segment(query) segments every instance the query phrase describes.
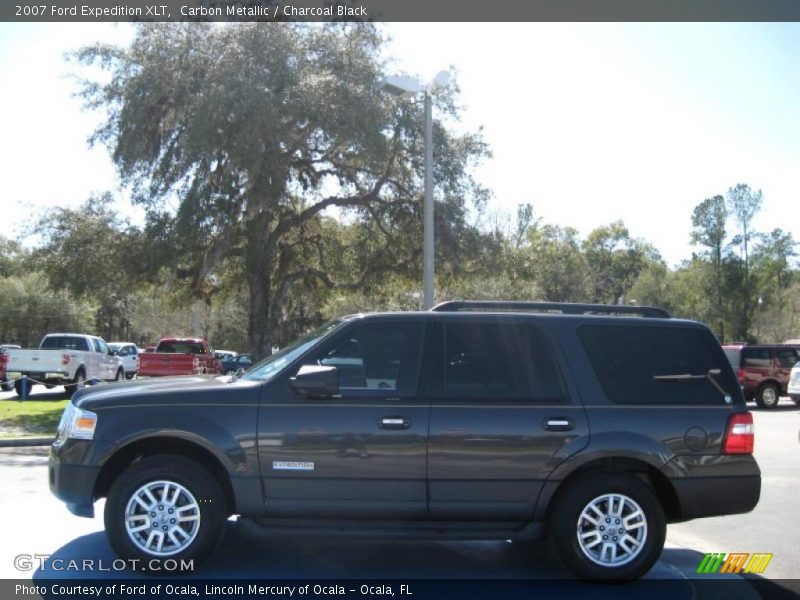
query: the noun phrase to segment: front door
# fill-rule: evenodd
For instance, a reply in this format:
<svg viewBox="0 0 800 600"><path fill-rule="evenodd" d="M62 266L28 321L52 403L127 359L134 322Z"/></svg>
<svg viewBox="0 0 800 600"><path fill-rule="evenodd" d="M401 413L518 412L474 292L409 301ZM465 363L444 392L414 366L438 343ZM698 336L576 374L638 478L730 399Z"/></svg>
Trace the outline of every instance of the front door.
<svg viewBox="0 0 800 600"><path fill-rule="evenodd" d="M548 337L530 320L474 317L448 318L440 329L442 357L431 361L444 366L439 393L432 403L429 448L430 517L440 519L524 520L531 519L541 486L555 466L588 443L588 425L582 405L570 399Z"/></svg>
<svg viewBox="0 0 800 600"><path fill-rule="evenodd" d="M308 364L336 366L339 374L340 395L330 398L310 398L301 396L289 388L288 380L300 366L265 387L259 416L259 456L266 498L266 516L338 517L365 518L385 516L392 517L424 518L426 514L426 453L429 413L428 402L419 400L416 393L424 325L421 319L396 318L355 319L301 362Z"/></svg>

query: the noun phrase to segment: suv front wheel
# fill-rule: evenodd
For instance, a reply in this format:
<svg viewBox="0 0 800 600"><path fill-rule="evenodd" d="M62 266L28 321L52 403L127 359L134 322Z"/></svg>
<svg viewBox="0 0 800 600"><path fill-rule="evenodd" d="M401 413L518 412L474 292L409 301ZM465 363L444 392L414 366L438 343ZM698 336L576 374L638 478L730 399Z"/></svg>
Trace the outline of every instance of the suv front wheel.
<svg viewBox="0 0 800 600"><path fill-rule="evenodd" d="M163 455L146 458L134 464L117 477L109 492L104 513L105 528L110 544L121 558L140 560L142 569L157 570L163 567L158 563L152 568L151 559L192 560L199 563L212 553L222 538L226 521L226 507L224 494L214 476L197 463L184 457Z"/></svg>
<svg viewBox="0 0 800 600"><path fill-rule="evenodd" d="M660 503L652 488L632 475L621 473L599 473L583 477L573 482L554 500L556 504L549 520L549 533L561 559L572 573L581 579L609 579L630 580L639 578L651 569L662 551L666 533L665 517Z"/></svg>

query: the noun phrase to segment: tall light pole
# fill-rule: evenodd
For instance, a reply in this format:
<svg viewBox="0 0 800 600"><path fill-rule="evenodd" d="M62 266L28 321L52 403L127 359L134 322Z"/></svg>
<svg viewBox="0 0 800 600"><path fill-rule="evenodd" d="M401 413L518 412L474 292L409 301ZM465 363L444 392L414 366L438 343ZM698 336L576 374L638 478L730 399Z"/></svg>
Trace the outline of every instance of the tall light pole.
<svg viewBox="0 0 800 600"><path fill-rule="evenodd" d="M424 97L424 107L425 123L424 127L425 149L424 184L423 271L424 284L423 293L423 309L427 310L433 306L434 300L434 213L433 190L432 103L432 94L448 84L449 79L449 72L441 70L430 83L422 83L414 79L405 77L386 77L382 88L390 93L405 98L409 98L421 93Z"/></svg>

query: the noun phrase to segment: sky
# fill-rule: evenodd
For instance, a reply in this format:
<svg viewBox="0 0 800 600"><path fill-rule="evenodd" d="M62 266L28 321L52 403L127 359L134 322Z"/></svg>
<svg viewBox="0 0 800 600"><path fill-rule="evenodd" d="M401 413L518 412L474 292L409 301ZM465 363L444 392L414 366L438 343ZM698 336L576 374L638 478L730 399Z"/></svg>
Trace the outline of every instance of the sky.
<svg viewBox="0 0 800 600"><path fill-rule="evenodd" d="M633 235L653 243L671 267L692 255L689 240L691 210L704 199L742 182L764 191L764 208L753 223L758 230L784 229L800 240L800 24L590 24L455 24L395 23L381 25L391 40L386 50L391 69L428 79L443 69L452 69L461 90L462 121L454 126L470 131L481 127L494 155L477 169L476 177L494 193L488 211L514 213L518 204L531 202L542 222L577 228L584 237L593 228L621 218ZM98 40L125 44L133 35L129 25L96 24L2 23L0 27L0 109L4 115L0 148L2 235L16 238L40 214L58 205L77 207L92 193L120 188L106 148L87 148L86 140L101 116L82 110L75 81L67 75L78 68L63 61L66 51Z"/></svg>

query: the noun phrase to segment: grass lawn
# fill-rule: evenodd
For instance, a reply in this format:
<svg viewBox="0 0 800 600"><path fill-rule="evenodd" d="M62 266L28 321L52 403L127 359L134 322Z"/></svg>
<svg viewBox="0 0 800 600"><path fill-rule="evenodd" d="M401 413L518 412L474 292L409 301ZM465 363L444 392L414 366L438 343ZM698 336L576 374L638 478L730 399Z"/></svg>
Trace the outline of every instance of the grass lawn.
<svg viewBox="0 0 800 600"><path fill-rule="evenodd" d="M68 399L28 400L9 399L0 401L0 438L55 435L55 432Z"/></svg>

